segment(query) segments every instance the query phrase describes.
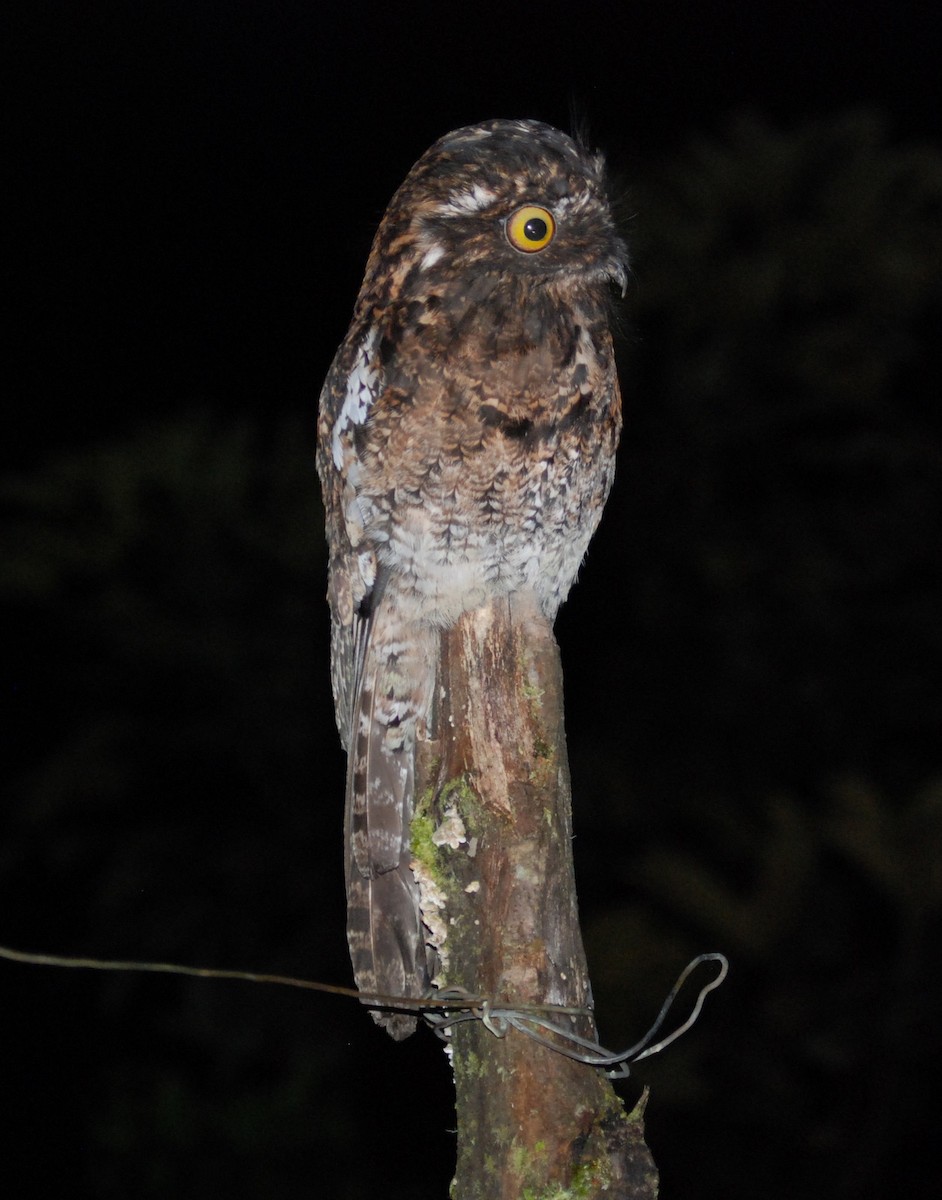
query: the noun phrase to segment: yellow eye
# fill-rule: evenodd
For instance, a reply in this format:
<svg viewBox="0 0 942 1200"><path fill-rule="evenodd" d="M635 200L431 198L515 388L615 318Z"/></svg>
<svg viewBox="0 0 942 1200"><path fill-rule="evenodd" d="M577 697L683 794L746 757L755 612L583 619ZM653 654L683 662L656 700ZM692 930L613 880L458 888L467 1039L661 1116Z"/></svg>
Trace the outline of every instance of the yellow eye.
<svg viewBox="0 0 942 1200"><path fill-rule="evenodd" d="M506 223L506 229L508 240L515 249L528 253L543 250L553 239L556 227L554 218L550 211L541 207L528 205L520 208L510 216Z"/></svg>

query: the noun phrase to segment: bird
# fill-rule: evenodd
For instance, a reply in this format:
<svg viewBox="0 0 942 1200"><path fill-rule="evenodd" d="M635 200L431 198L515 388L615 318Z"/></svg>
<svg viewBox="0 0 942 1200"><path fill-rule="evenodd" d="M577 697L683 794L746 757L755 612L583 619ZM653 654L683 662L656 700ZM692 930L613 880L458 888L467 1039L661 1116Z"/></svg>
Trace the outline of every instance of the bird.
<svg viewBox="0 0 942 1200"><path fill-rule="evenodd" d="M408 837L414 802L416 740L428 716L441 633L466 613L500 598L527 595L552 622L576 577L610 490L623 416L613 348L613 283L625 294L629 259L610 204L604 158L559 130L536 120L495 119L455 130L440 138L418 159L389 203L375 234L348 331L333 359L320 395L316 455L326 517L332 684L338 730L347 755L345 838L348 941L357 989L366 996L421 997L428 993L433 952L428 945ZM398 1040L414 1031L415 1017L374 1008L373 1018Z"/></svg>

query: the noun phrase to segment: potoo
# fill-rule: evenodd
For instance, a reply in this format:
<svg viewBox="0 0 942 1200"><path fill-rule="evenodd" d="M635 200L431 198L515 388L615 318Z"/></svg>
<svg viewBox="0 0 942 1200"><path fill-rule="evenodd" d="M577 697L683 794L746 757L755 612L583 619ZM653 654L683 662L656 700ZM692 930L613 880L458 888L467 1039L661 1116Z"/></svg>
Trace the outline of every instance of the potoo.
<svg viewBox="0 0 942 1200"><path fill-rule="evenodd" d="M376 233L349 330L335 357L320 396L317 460L327 515L332 678L338 728L348 756L345 828L349 947L360 991L420 997L429 987L426 946L410 852L416 734L428 714L441 630L494 598L528 592L551 621L571 588L610 489L622 417L610 328L610 280L625 288L627 255L607 201L602 160L559 131L534 120L494 120L446 134L420 158L394 196ZM395 1038L415 1028L411 1016L376 1014Z"/></svg>

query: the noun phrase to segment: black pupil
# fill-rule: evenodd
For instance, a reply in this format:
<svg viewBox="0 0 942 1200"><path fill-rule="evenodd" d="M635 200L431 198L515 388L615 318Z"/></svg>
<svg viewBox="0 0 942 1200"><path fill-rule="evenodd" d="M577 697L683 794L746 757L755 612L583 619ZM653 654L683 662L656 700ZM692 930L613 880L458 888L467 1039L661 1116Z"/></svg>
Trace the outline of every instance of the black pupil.
<svg viewBox="0 0 942 1200"><path fill-rule="evenodd" d="M531 241L538 241L542 240L547 236L548 228L546 221L538 217L532 217L524 224L524 236Z"/></svg>

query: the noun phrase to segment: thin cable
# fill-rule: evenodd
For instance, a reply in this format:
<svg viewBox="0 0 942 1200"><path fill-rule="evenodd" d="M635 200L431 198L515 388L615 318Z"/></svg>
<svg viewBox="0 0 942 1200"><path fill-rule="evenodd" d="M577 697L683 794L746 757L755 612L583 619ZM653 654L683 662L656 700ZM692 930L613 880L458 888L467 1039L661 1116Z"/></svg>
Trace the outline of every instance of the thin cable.
<svg viewBox="0 0 942 1200"><path fill-rule="evenodd" d="M487 1029L497 1037L504 1037L511 1027L545 1047L576 1061L599 1068L605 1068L609 1078L626 1078L630 1073L628 1065L659 1052L691 1028L700 1015L707 994L720 986L728 974L729 966L727 958L721 953L713 952L699 955L684 968L664 1002L653 1024L639 1042L622 1053L612 1053L599 1044L530 1011L524 1011L524 1006L509 1007L486 1001L477 1010L471 1006L454 1016L426 1014L426 1019L441 1033L455 1024L472 1019L480 1019ZM692 972L703 962L717 962L720 969L716 976L701 988L690 1016L676 1029L654 1045L648 1045L660 1029L679 992Z"/></svg>
<svg viewBox="0 0 942 1200"><path fill-rule="evenodd" d="M419 1010L446 1010L456 1008L474 1009L486 1003L487 997L455 992L435 993L425 997L408 997L362 992L354 988L274 974L212 968L204 968L161 962L112 960L33 953L0 946L0 958L20 963L63 968L123 972L159 973L202 978L235 980L291 987L356 999L368 1007ZM586 1015L586 1009L546 1004L519 1005L519 1011L537 1013L550 1012L562 1015Z"/></svg>
<svg viewBox="0 0 942 1200"><path fill-rule="evenodd" d="M616 1054L548 1019L547 1013L556 1016L592 1016L585 1008L547 1004L506 1005L490 997L472 995L457 987L419 998L362 993L352 988L274 974L188 966L159 962L110 960L31 953L0 946L0 958L27 964L90 970L159 973L202 978L235 980L280 985L356 999L370 1008L419 1010L440 1036L462 1021L479 1020L495 1037L503 1038L511 1027L547 1048L576 1061L605 1070L609 1078L623 1078L629 1074L629 1064L658 1053L692 1027L700 1015L707 994L720 986L728 974L729 962L722 953L701 953L684 968L665 1000L652 1026L635 1046ZM718 962L719 974L700 989L691 1016L667 1036L651 1046L687 978L702 962Z"/></svg>

